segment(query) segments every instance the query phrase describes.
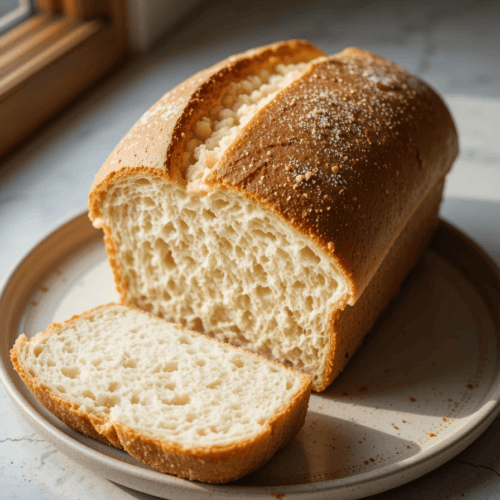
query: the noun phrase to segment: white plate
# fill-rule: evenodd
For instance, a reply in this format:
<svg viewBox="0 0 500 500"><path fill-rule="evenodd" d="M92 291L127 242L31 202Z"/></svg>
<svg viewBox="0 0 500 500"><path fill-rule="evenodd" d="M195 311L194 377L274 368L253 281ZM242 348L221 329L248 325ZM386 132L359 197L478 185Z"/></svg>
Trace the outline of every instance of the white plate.
<svg viewBox="0 0 500 500"><path fill-rule="evenodd" d="M387 490L423 475L459 453L483 432L499 412L500 380L499 362L500 332L500 271L484 252L452 226L442 223L419 267L406 281L402 291L383 315L345 371L324 393L312 395L305 426L296 438L257 471L236 482L225 485L205 485L162 474L138 462L123 452L83 436L55 419L29 393L11 367L8 353L18 335L23 331L29 338L53 321L60 321L97 305L118 300L102 241L102 234L93 228L83 213L52 232L23 259L5 282L0 300L0 376L13 401L35 430L70 457L102 476L134 489L168 499L247 498L356 498Z"/></svg>

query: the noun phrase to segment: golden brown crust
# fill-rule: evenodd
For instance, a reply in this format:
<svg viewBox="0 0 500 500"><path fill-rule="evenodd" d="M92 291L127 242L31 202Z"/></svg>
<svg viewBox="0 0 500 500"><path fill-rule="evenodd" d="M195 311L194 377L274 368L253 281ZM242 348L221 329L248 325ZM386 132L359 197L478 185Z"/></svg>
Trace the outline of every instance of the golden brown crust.
<svg viewBox="0 0 500 500"><path fill-rule="evenodd" d="M416 209L407 224L394 243L381 265L365 290L354 306L347 306L344 310L339 309L332 311L330 326L330 349L327 359L323 380L323 385L312 388L316 392L322 392L341 373L354 353L361 344L364 337L374 324L380 314L399 291L401 283L405 277L415 265L424 251L438 224L438 213L444 185L441 180Z"/></svg>
<svg viewBox="0 0 500 500"><path fill-rule="evenodd" d="M216 169L211 172L206 182L216 188L222 186L233 189L275 212L296 229L310 238L334 260L350 284L350 304L354 304L370 281L415 208L450 168L458 152L457 134L452 119L445 105L433 90L416 77L396 64L367 51L350 47L339 54L312 64L308 71L286 88L257 115L230 146Z"/></svg>
<svg viewBox="0 0 500 500"><path fill-rule="evenodd" d="M127 451L137 459L164 472L190 479L213 483L221 483L237 479L254 470L271 458L273 454L295 436L304 424L311 390L311 378L298 372L294 372L301 377L301 386L287 406L273 416L263 430L252 438L224 446L198 447L185 447L178 444L150 437L108 417L83 412L74 404L49 389L38 381L25 369L21 358L28 341L23 333L16 341L11 351L11 360L15 369L29 389L45 408L66 424L84 434L105 443ZM116 305L107 304L73 317L61 324L55 323L49 326L45 332L37 334L30 342L38 342L51 335L63 325L69 324L80 318L91 316L97 310ZM230 345L229 347L264 360L261 356ZM281 369L294 370L270 361ZM174 325L178 330L184 330L182 326ZM208 339L212 342L223 343L215 339ZM132 309L136 309L129 306L123 306Z"/></svg>

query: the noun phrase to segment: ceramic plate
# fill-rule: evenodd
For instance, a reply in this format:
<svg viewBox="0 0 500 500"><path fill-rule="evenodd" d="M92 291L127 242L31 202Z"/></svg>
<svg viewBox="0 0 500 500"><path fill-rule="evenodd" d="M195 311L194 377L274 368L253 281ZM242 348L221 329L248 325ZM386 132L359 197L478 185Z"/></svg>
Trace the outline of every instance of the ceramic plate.
<svg viewBox="0 0 500 500"><path fill-rule="evenodd" d="M91 226L86 214L81 214L52 232L25 257L6 280L0 300L0 376L13 401L34 429L61 451L97 474L134 489L168 499L253 498L349 499L362 497L389 489L416 478L437 467L460 452L482 433L499 412L500 378L499 366L500 326L500 272L491 259L476 245L451 225L442 222L428 251L417 268L405 282L401 292L382 316L344 372L324 393L312 395L305 425L297 437L257 471L236 482L224 485L205 485L162 474L138 462L123 452L83 436L61 423L36 402L10 366L9 351L21 331L31 337L54 321L61 321L97 305L118 300L102 241L102 234Z"/></svg>

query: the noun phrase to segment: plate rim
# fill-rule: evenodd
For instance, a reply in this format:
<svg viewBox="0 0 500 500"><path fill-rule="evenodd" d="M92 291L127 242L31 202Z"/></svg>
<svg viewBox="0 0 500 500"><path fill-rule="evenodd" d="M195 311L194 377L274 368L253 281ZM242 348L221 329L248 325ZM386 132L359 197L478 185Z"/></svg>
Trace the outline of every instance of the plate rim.
<svg viewBox="0 0 500 500"><path fill-rule="evenodd" d="M329 493L345 494L357 492L365 494L375 494L400 485L417 478L443 464L461 452L482 434L500 412L500 368L497 372L496 381L484 397L488 399L475 413L473 417L448 438L438 443L423 456L419 453L395 463L370 471L347 477L309 483L267 486L212 485L195 482L140 467L107 455L84 444L57 427L45 418L24 396L8 373L3 352L0 352L0 380L12 401L28 422L60 451L68 455L63 448L68 448L98 465L118 471L122 474L141 481L151 481L153 484L193 493L214 494L221 496L245 496L249 498L256 498L279 492L292 496L307 494L318 495ZM431 246L444 237L451 234L475 255L491 272L500 291L500 268L488 253L462 231L446 220L440 219L438 228L431 241ZM55 225L46 233L12 266L0 284L0 304L5 300L4 293L8 286L24 263L46 240L57 233L66 231L73 225L88 217L88 210L80 210ZM468 263L460 263L460 267L445 256L445 260L458 270L477 292L478 287L463 270L467 268ZM497 318L492 318L500 341L500 305ZM493 316L490 306L486 304L488 312ZM0 331L1 336L10 333ZM71 456L72 460L82 463ZM100 235L96 229L96 238ZM484 303L483 295L479 295Z"/></svg>

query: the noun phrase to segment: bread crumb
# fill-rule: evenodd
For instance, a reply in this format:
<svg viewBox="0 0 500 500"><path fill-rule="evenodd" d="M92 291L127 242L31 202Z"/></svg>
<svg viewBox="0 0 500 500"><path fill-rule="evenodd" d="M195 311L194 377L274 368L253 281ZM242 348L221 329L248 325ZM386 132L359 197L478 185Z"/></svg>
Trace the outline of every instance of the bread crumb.
<svg viewBox="0 0 500 500"><path fill-rule="evenodd" d="M305 178L303 175L299 175L295 177L297 178L295 179L297 183L301 183Z"/></svg>
<svg viewBox="0 0 500 500"><path fill-rule="evenodd" d="M288 172L293 171L293 166L289 165L288 164L285 168L286 171Z"/></svg>
<svg viewBox="0 0 500 500"><path fill-rule="evenodd" d="M337 166L336 166L332 167L333 174L334 173L338 173L339 171L339 167Z"/></svg>
<svg viewBox="0 0 500 500"><path fill-rule="evenodd" d="M306 172L305 176L306 180L308 180L315 176L315 173L309 171L307 172Z"/></svg>

